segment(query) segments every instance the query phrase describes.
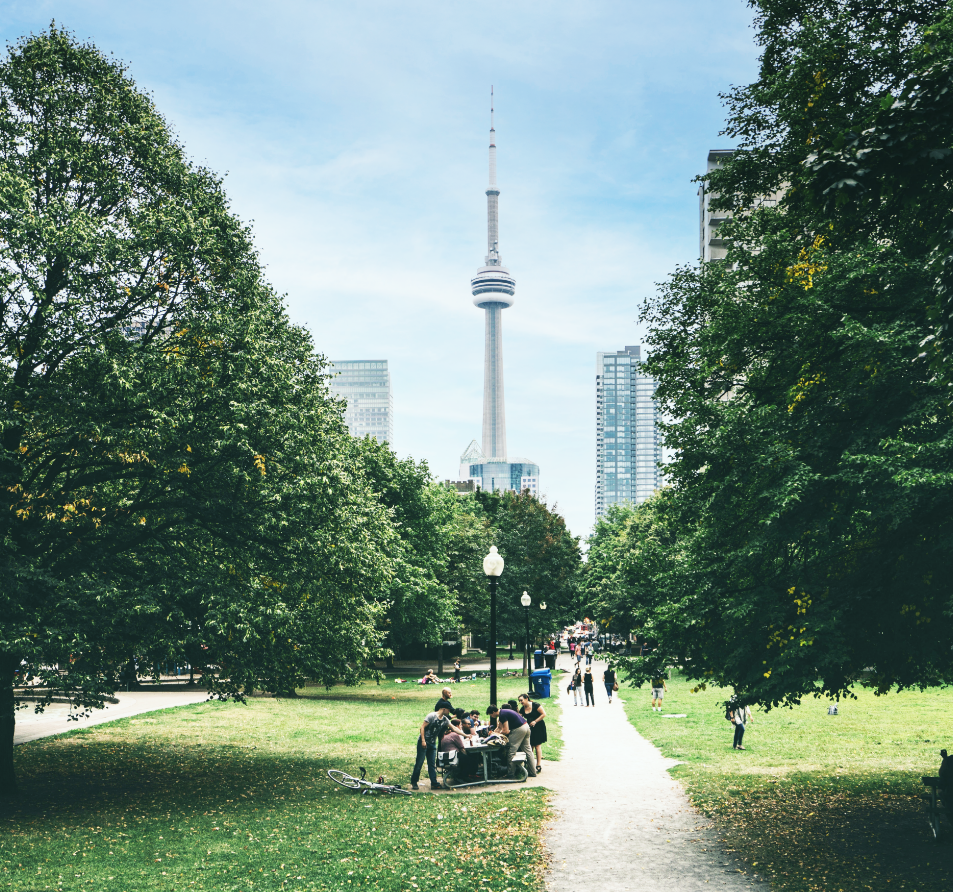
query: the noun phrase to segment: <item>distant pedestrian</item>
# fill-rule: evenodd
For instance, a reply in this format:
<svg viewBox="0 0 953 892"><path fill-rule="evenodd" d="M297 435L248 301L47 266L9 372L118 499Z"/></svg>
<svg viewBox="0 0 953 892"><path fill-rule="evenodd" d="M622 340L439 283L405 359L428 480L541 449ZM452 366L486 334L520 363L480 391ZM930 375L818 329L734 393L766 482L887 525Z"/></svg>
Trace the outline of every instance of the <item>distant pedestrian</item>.
<svg viewBox="0 0 953 892"><path fill-rule="evenodd" d="M664 695L667 691L667 687L665 680L664 672L660 670L652 681L652 705L653 711L661 712L662 708Z"/></svg>
<svg viewBox="0 0 953 892"><path fill-rule="evenodd" d="M593 657L594 650L593 649L593 645L591 642L586 645L586 660L587 666L591 665Z"/></svg>
<svg viewBox="0 0 953 892"><path fill-rule="evenodd" d="M595 705L594 692L594 683L591 668L587 668L583 677L583 686L585 694L587 709L590 704L594 707Z"/></svg>
<svg viewBox="0 0 953 892"><path fill-rule="evenodd" d="M570 639L569 644L569 650L571 659L575 657L576 647L577 647L576 643L574 639Z"/></svg>
<svg viewBox="0 0 953 892"><path fill-rule="evenodd" d="M740 750L745 750L742 742L747 725L752 724L752 716L750 707L736 704L731 711L731 720L734 725L734 734L733 749Z"/></svg>
<svg viewBox="0 0 953 892"><path fill-rule="evenodd" d="M607 667L603 674L603 680L609 703L612 704L613 693L617 688L617 683L615 670L610 667Z"/></svg>
<svg viewBox="0 0 953 892"><path fill-rule="evenodd" d="M571 684L574 698L574 706L584 705L583 688L583 683L581 670L577 665L570 683Z"/></svg>
<svg viewBox="0 0 953 892"><path fill-rule="evenodd" d="M461 665L458 657L454 662L454 676L453 678L454 682L460 682Z"/></svg>
<svg viewBox="0 0 953 892"><path fill-rule="evenodd" d="M449 727L449 721L447 717L452 710L451 704L445 700L437 701L437 708L426 716L420 727L418 735L416 760L411 780L411 789L417 790L423 763L426 758L429 777L432 791L438 788L438 784L436 773L436 754L441 734Z"/></svg>

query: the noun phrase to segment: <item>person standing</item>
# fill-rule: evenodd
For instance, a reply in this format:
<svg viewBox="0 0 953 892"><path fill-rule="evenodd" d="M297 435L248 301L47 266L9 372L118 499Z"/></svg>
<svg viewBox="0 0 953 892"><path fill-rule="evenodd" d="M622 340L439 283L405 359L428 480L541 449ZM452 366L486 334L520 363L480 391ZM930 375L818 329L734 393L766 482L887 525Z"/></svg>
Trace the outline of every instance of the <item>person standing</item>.
<svg viewBox="0 0 953 892"><path fill-rule="evenodd" d="M460 659L456 658L454 661L454 682L459 683L460 681L460 676L461 668Z"/></svg>
<svg viewBox="0 0 953 892"><path fill-rule="evenodd" d="M584 705L583 690L583 683L581 670L577 665L572 678L571 683L574 699L574 706Z"/></svg>
<svg viewBox="0 0 953 892"><path fill-rule="evenodd" d="M617 682L615 670L611 666L606 668L603 674L603 681L608 698L609 703L611 704L613 699L613 693L617 688Z"/></svg>
<svg viewBox="0 0 953 892"><path fill-rule="evenodd" d="M734 725L734 734L733 749L738 750L745 750L742 741L747 725L752 723L752 716L750 707L736 704L731 711L731 720Z"/></svg>
<svg viewBox="0 0 953 892"><path fill-rule="evenodd" d="M586 646L586 662L587 666L590 666L592 662L594 650L593 647L593 643L590 641Z"/></svg>
<svg viewBox="0 0 953 892"><path fill-rule="evenodd" d="M532 700L529 693L520 695L519 699L521 706L519 712L526 719L530 726L530 744L535 752L537 773L542 770L542 745L548 740L545 719L546 714L543 706Z"/></svg>
<svg viewBox="0 0 953 892"><path fill-rule="evenodd" d="M587 709L590 704L594 707L595 705L594 692L594 682L591 668L588 666L583 677L583 686L585 694L586 704Z"/></svg>
<svg viewBox="0 0 953 892"><path fill-rule="evenodd" d="M411 790L419 790L418 784L424 760L426 758L432 791L438 788L438 783L436 773L436 754L440 736L443 730L449 727L448 715L452 710L451 704L445 700L437 701L435 710L427 715L420 727L417 742L417 749L416 760L411 780Z"/></svg>
<svg viewBox="0 0 953 892"><path fill-rule="evenodd" d="M496 705L491 705L486 713L496 720L496 731L507 737L506 759L508 763L512 763L513 757L518 751L526 754L527 770L530 777L536 777L536 771L530 741L531 730L526 719L517 712L507 707L501 710Z"/></svg>
<svg viewBox="0 0 953 892"><path fill-rule="evenodd" d="M661 712L662 708L664 695L667 691L667 686L665 682L664 672L660 669L656 676L652 680L652 705L653 711Z"/></svg>
<svg viewBox="0 0 953 892"><path fill-rule="evenodd" d="M455 713L455 711L452 707L451 701L453 694L452 689L448 687L444 687L441 691L440 699L436 703L434 708L436 712L440 707L441 703L446 703L450 708L451 713Z"/></svg>

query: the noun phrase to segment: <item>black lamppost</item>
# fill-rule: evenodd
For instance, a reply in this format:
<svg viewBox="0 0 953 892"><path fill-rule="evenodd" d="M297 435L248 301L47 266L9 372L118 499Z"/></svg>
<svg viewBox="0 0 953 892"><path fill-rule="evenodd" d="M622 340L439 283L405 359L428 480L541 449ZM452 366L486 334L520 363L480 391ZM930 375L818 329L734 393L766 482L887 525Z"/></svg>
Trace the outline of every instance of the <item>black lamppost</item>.
<svg viewBox="0 0 953 892"><path fill-rule="evenodd" d="M529 608L531 604L531 598L525 590L521 597L521 603L525 610L525 622L526 626L525 643L525 656L526 676L528 677L531 671L530 664L530 659L529 618Z"/></svg>
<svg viewBox="0 0 953 892"><path fill-rule="evenodd" d="M491 546L489 554L483 559L483 570L489 581L490 593L490 698L491 704L497 705L496 640L497 636L496 621L496 596L499 577L502 573L504 568L504 560L498 553L497 546Z"/></svg>

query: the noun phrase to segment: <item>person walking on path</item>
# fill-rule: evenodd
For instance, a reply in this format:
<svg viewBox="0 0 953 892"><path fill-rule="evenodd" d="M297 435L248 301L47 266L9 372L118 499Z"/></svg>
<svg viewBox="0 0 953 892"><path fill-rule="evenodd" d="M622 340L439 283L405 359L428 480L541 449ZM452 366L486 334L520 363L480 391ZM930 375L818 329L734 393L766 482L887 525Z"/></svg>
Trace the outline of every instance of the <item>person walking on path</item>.
<svg viewBox="0 0 953 892"><path fill-rule="evenodd" d="M609 703L612 704L613 692L618 689L615 670L611 667L607 667L603 674L603 681L608 698Z"/></svg>
<svg viewBox="0 0 953 892"><path fill-rule="evenodd" d="M450 725L447 717L452 710L451 704L446 699L437 702L435 711L428 714L421 725L418 733L416 760L411 780L411 790L419 790L418 784L424 760L426 758L431 786L433 791L439 786L436 774L436 756L440 735Z"/></svg>
<svg viewBox="0 0 953 892"><path fill-rule="evenodd" d="M585 693L586 705L587 709L590 704L590 699L593 707L595 706L594 691L594 683L591 668L587 667L583 679L583 685Z"/></svg>
<svg viewBox="0 0 953 892"><path fill-rule="evenodd" d="M587 666L590 666L592 662L594 652L593 643L589 642L586 647L586 662Z"/></svg>
<svg viewBox="0 0 953 892"><path fill-rule="evenodd" d="M542 745L548 741L545 719L546 713L542 705L532 700L528 693L520 695L520 714L526 719L530 726L530 744L535 752L537 773L542 770Z"/></svg>
<svg viewBox="0 0 953 892"><path fill-rule="evenodd" d="M752 716L750 707L736 704L730 712L731 716L731 720L734 725L734 734L733 749L738 750L746 750L742 743L747 724L752 723Z"/></svg>
<svg viewBox="0 0 953 892"><path fill-rule="evenodd" d="M656 676L652 681L652 705L653 711L661 712L664 695L667 690L667 686L665 682L664 672L660 669Z"/></svg>
<svg viewBox="0 0 953 892"><path fill-rule="evenodd" d="M577 645L574 639L570 639L569 643L569 647L570 657L572 660L575 656L575 653Z"/></svg>
<svg viewBox="0 0 953 892"><path fill-rule="evenodd" d="M583 691L582 689L583 683L581 671L577 665L570 683L573 694L574 702L574 706L584 705Z"/></svg>
<svg viewBox="0 0 953 892"><path fill-rule="evenodd" d="M526 754L527 770L530 777L536 777L536 770L530 742L531 730L525 718L515 711L505 706L501 711L496 705L492 705L487 709L487 714L496 719L496 732L503 735L507 738L506 757L507 763L512 763L513 758L518 751Z"/></svg>

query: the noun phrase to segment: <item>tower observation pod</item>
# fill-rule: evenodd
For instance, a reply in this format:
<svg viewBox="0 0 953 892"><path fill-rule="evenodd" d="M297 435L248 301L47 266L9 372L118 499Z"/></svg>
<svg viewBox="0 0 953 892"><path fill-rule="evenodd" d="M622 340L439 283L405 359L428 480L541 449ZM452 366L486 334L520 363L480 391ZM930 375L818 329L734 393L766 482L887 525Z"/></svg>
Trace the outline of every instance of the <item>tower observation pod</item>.
<svg viewBox="0 0 953 892"><path fill-rule="evenodd" d="M477 272L471 283L474 304L485 311L485 351L484 398L482 432L482 448L488 462L505 462L507 454L506 442L501 318L502 310L514 304L515 280L503 265L499 252L499 218L498 205L500 192L497 183L493 91L491 86L491 119L489 153L489 184L487 189L488 251L484 264Z"/></svg>

